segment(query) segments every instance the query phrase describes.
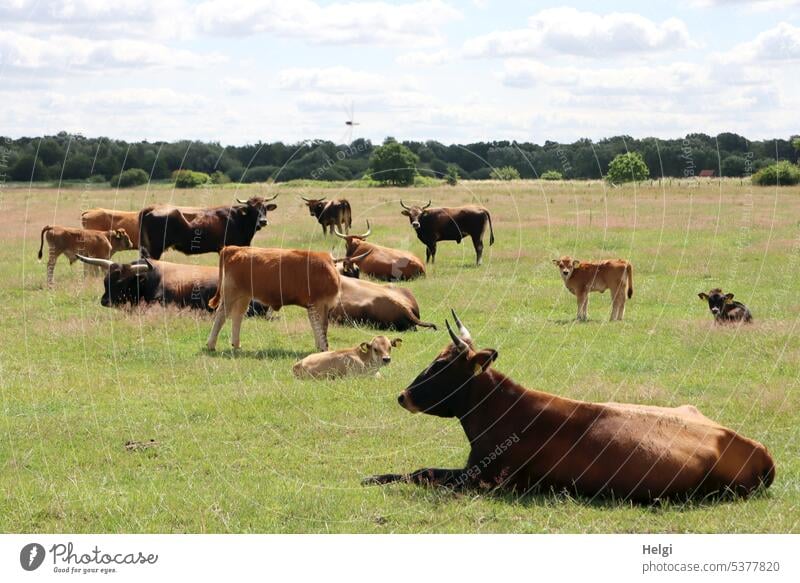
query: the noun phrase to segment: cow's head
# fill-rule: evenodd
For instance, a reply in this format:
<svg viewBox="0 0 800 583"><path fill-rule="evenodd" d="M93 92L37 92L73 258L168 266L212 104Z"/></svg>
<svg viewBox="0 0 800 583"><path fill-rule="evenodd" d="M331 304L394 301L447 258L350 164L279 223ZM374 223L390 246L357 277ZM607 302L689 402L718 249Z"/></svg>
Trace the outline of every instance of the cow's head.
<svg viewBox="0 0 800 583"><path fill-rule="evenodd" d="M106 272L104 280L104 293L101 299L101 305L109 307L127 304L135 305L140 302L142 290L146 282L147 274L155 268L149 259L143 258L130 263L120 264L107 259L85 257L77 254L78 259L85 263L102 267Z"/></svg>
<svg viewBox="0 0 800 583"><path fill-rule="evenodd" d="M391 351L393 347L399 347L403 339L397 338L391 340L385 336L381 335L375 337L369 342L362 342L357 349L360 358L364 361L367 366L378 367L388 365L391 361Z"/></svg>
<svg viewBox="0 0 800 583"><path fill-rule="evenodd" d="M120 228L108 232L109 241L114 252L119 251L128 250L133 248L133 244L127 232L124 228Z"/></svg>
<svg viewBox="0 0 800 583"><path fill-rule="evenodd" d="M367 231L361 235L355 234L346 235L341 233L335 226L334 231L336 236L344 240L346 245L346 254L349 256L356 252L361 243L369 237L371 233L371 228L368 220L366 221L367 227Z"/></svg>
<svg viewBox="0 0 800 583"><path fill-rule="evenodd" d="M708 293L700 292L697 296L702 300L707 301L711 313L716 317L721 316L723 312L725 305L733 302L734 294L730 293L724 294L721 288L713 288Z"/></svg>
<svg viewBox="0 0 800 583"><path fill-rule="evenodd" d="M272 197L266 198L259 196L254 196L246 200L236 199L238 204L233 207L233 211L244 217L253 217L256 231L269 224L268 217L268 211L276 211L277 205L269 201L276 200L278 193Z"/></svg>
<svg viewBox="0 0 800 583"><path fill-rule="evenodd" d="M309 214L314 217L319 218L323 211L327 203L325 201L326 197L318 199L310 199L300 196L305 202L309 210Z"/></svg>
<svg viewBox="0 0 800 583"><path fill-rule="evenodd" d="M562 279L567 280L572 274L575 268L576 268L580 265L580 261L567 256L564 256L559 259L553 259L552 263L558 267Z"/></svg>
<svg viewBox="0 0 800 583"><path fill-rule="evenodd" d="M499 354L493 349L476 350L470 333L453 311L452 313L459 332L455 333L446 320L446 323L452 342L442 350L433 362L415 378L411 385L398 396L398 403L412 413L420 411L442 417L452 417L464 414L468 409L466 392L472 380L487 371Z"/></svg>
<svg viewBox="0 0 800 583"><path fill-rule="evenodd" d="M425 215L427 211L425 210L431 205L431 201L429 199L428 203L421 207L417 206L412 206L410 207L404 204L402 200L399 201L404 210L400 212L403 215L408 217L412 227L417 231L420 227L420 218Z"/></svg>
<svg viewBox="0 0 800 583"><path fill-rule="evenodd" d="M331 252L331 256L335 264L340 264L339 269L340 273L344 276L359 279L360 277L360 269L358 263L371 253L372 249L366 250L366 252L356 256L339 258L335 258Z"/></svg>

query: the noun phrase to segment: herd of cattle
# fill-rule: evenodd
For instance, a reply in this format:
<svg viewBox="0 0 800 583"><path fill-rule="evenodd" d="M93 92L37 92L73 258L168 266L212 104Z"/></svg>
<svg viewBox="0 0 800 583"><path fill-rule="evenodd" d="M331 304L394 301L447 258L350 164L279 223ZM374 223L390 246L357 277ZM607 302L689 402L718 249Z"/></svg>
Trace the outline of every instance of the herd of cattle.
<svg viewBox="0 0 800 583"><path fill-rule="evenodd" d="M375 374L391 361L391 353L403 340L380 335L353 348L328 351L328 321L402 331L436 325L422 321L418 303L409 288L367 279L396 282L426 276L425 264L435 262L437 242L471 238L480 266L486 227L495 243L490 211L480 206L437 208L399 204L426 250L426 263L411 253L372 243L369 220L364 234L352 234L352 209L347 200L303 199L311 216L317 219L324 232L345 240L345 256L299 249L261 248L249 245L257 232L269 224L268 213L277 209L273 198L255 196L231 205L208 208L150 205L137 213L95 209L82 213L82 229L48 225L41 230L39 256L48 242L47 285L52 285L55 262L61 254L104 273L103 306L157 304L216 311L206 347L213 351L226 320L231 319L231 345L239 349L243 317L268 314L288 305L306 308L317 351L293 365L297 377L320 379L355 374ZM773 482L776 464L764 446L710 420L691 405L671 408L644 405L574 401L523 387L492 367L499 354L493 349L478 350L467 328L453 311L457 332L445 321L451 341L397 399L406 410L459 419L472 447L465 469L426 468L410 473L372 476L363 483L382 484L398 481L451 487L502 487L525 493L537 487L564 490L587 496L610 496L638 501L728 494L746 495ZM633 266L623 259L589 262L566 257L553 260L566 288L577 298L577 320L587 320L589 293L610 290L612 299L611 320L623 320L626 301L633 296ZM700 294L718 323L753 321L749 308L717 288ZM219 252L219 267L172 263L159 259L170 248L188 255ZM114 252L138 247L141 257L129 263L113 262Z"/></svg>

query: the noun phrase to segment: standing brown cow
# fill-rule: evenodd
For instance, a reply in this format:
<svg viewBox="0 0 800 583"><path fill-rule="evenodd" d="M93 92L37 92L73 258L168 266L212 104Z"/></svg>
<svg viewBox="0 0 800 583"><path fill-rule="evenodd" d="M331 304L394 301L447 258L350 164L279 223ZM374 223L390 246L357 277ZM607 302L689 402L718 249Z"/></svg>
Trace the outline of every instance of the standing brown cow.
<svg viewBox="0 0 800 583"><path fill-rule="evenodd" d="M318 199L310 199L300 196L309 209L309 214L317 219L322 228L324 237L327 233L334 234L334 226L348 234L352 225L351 208L349 202L345 199L336 199L326 202L325 197Z"/></svg>
<svg viewBox="0 0 800 583"><path fill-rule="evenodd" d="M593 262L579 261L568 256L564 256L559 259L553 259L552 263L558 267L559 272L566 287L577 299L577 320L588 320L588 301L589 293L594 291L602 293L607 290L611 290L612 302L611 321L623 319L626 300L633 296L632 264L622 259Z"/></svg>
<svg viewBox="0 0 800 583"><path fill-rule="evenodd" d="M346 244L346 255L351 258L357 255L369 253L366 257L357 262L360 271L375 278L385 280L407 280L425 275L425 266L416 256L409 252L390 248L367 242L366 238L370 236L371 232L369 221L367 221L367 231L360 235L345 235L334 229L335 235L345 240Z"/></svg>
<svg viewBox="0 0 800 583"><path fill-rule="evenodd" d="M471 445L466 467L457 469L424 468L409 474L384 474L365 479L366 484L383 484L400 481L460 488L500 487L522 494L538 488L570 491L585 496L606 496L648 503L661 498L703 497L728 493L745 496L761 487L769 487L775 476L775 463L765 446L711 420L690 405L673 408L617 403L593 403L564 398L526 388L491 367L499 354L493 349L477 350L468 330L453 314L460 333L456 335L447 323L452 341L397 399L406 410L459 420Z"/></svg>
<svg viewBox="0 0 800 583"><path fill-rule="evenodd" d="M47 265L47 286L53 285L54 268L58 257L62 254L66 255L71 265L77 260L79 254L105 259L109 259L117 251L132 249L133 245L125 229L120 229L104 231L46 225L40 233L40 248L38 252L38 259L42 260L45 237L49 247L49 253Z"/></svg>
<svg viewBox="0 0 800 583"><path fill-rule="evenodd" d="M340 292L340 277L333 260L328 253L286 249L227 246L220 251L219 264L219 288L207 305L217 309L215 319L206 346L211 350L215 349L219 333L227 317L232 317L231 345L235 348L240 347L240 330L242 321L252 298L276 311L287 304L305 308L314 334L317 350L324 351L328 349L327 333L330 310L336 305Z"/></svg>
<svg viewBox="0 0 800 583"><path fill-rule="evenodd" d="M487 209L474 205L458 207L429 208L431 204L430 200L422 207L416 206L408 207L401 199L400 203L403 208L402 214L407 217L418 238L426 247L426 262L434 263L438 241L455 241L460 244L461 240L471 236L476 253L476 264L480 265L482 261L483 247L483 234L487 225L490 231L490 247L494 242L494 237L490 213Z"/></svg>
<svg viewBox="0 0 800 583"><path fill-rule="evenodd" d="M81 213L81 221L83 228L88 229L106 231L121 228L125 229L129 236L134 248L139 248L139 211L122 211L99 208L93 208ZM189 222L204 210L199 207L169 206L179 210Z"/></svg>

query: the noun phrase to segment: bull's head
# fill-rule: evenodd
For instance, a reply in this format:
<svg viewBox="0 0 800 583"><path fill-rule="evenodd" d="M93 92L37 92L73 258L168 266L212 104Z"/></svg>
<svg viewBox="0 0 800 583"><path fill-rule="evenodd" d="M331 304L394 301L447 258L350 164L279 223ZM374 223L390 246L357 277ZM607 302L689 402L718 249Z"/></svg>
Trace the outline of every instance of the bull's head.
<svg viewBox="0 0 800 583"><path fill-rule="evenodd" d="M419 206L412 206L410 207L404 204L402 200L400 200L400 204L404 209L401 214L408 217L412 227L417 231L420 227L420 218L426 214L426 210L432 204L430 199L428 203L421 207Z"/></svg>
<svg viewBox="0 0 800 583"><path fill-rule="evenodd" d="M106 272L104 279L104 292L100 303L105 307L117 306L127 304L136 305L141 301L148 272L155 269L149 259L143 258L130 263L122 264L106 259L86 257L77 254L78 259L87 264L102 267Z"/></svg>
<svg viewBox="0 0 800 583"><path fill-rule="evenodd" d="M367 227L367 231L362 234L355 234L345 235L340 232L337 227L333 229L336 236L344 240L346 245L346 253L349 257L357 250L360 244L370 236L371 232L371 228L368 220L366 221Z"/></svg>
<svg viewBox="0 0 800 583"><path fill-rule="evenodd" d="M428 367L424 369L398 397L398 403L412 413L423 412L442 417L461 416L469 410L467 393L472 380L488 370L499 354L493 349L476 350L470 333L452 309L451 311L459 333L454 332L447 320L446 325L452 342L445 347Z"/></svg>
<svg viewBox="0 0 800 583"><path fill-rule="evenodd" d="M360 268L358 263L370 254L374 250L369 248L365 253L352 257L334 258L334 263L341 263L340 272L341 274L347 277L358 279L360 278ZM333 259L333 254L330 255Z"/></svg>
<svg viewBox="0 0 800 583"><path fill-rule="evenodd" d="M575 268L576 268L580 265L580 261L567 256L564 256L559 259L552 259L552 264L556 265L563 280L568 280L572 274Z"/></svg>
<svg viewBox="0 0 800 583"><path fill-rule="evenodd" d="M236 199L238 206L234 206L234 211L243 216L252 215L255 219L255 229L258 230L269 224L268 217L268 211L273 211L277 208L276 204L269 202L276 199L278 194L272 197L266 198L258 196L254 196L246 200Z"/></svg>
<svg viewBox="0 0 800 583"><path fill-rule="evenodd" d="M304 201L308 208L310 216L314 216L315 218L319 218L323 211L325 207L326 203L326 197L318 199L312 199L306 198L301 196L300 198Z"/></svg>
<svg viewBox="0 0 800 583"><path fill-rule="evenodd" d="M716 317L722 316L725 305L733 302L734 294L730 293L725 294L721 288L713 288L708 293L700 292L697 296L702 300L707 301L710 311Z"/></svg>

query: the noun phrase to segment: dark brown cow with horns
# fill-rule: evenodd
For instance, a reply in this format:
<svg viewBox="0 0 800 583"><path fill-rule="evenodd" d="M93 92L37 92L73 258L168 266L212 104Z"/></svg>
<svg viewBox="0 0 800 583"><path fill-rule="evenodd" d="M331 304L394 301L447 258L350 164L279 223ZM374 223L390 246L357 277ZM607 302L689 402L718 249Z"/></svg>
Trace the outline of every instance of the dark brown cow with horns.
<svg viewBox="0 0 800 583"><path fill-rule="evenodd" d="M323 230L323 235L334 233L334 227L349 233L352 224L351 209L349 202L345 199L335 199L327 202L325 197L318 199L309 199L301 196L301 198L306 204L309 209L309 214L317 219Z"/></svg>
<svg viewBox="0 0 800 583"><path fill-rule="evenodd" d="M419 258L409 252L390 248L367 242L366 240L371 234L371 228L367 220L367 231L363 234L344 235L335 228L334 234L346 241L346 256L356 263L353 257L360 255L366 256L357 262L360 272L381 280L407 280L425 275L425 267Z"/></svg>
<svg viewBox="0 0 800 583"><path fill-rule="evenodd" d="M764 446L706 418L691 404L673 408L631 404L582 402L525 388L491 367L499 354L493 349L477 350L468 331L453 313L460 334L456 335L447 323L452 341L397 399L406 410L459 419L472 448L465 468L456 469L425 468L409 474L386 474L365 479L365 483L383 484L400 481L453 487L501 487L524 493L537 488L564 490L586 496L607 496L647 503L662 498L686 498L731 493L745 496L772 483L776 471L773 459Z"/></svg>
<svg viewBox="0 0 800 583"><path fill-rule="evenodd" d="M271 203L278 195L268 198L256 196L244 201L237 198L237 204L200 209L194 217L190 219L178 208L170 205L150 205L139 212L140 238L140 246L154 259L159 259L165 250L172 248L189 255L220 251L225 245L249 245L257 231L268 224L267 213L276 209L277 205Z"/></svg>
<svg viewBox="0 0 800 583"><path fill-rule="evenodd" d="M488 223L490 234L490 245L494 244L494 237L490 213L487 209L475 205L456 207L430 208L431 201L421 207L417 206L406 206L401 199L400 203L404 210L400 213L407 216L419 239L426 247L426 262L434 263L438 241L455 241L460 244L461 240L467 237L471 237L476 253L476 262L479 266L482 261L483 247L483 234Z"/></svg>

